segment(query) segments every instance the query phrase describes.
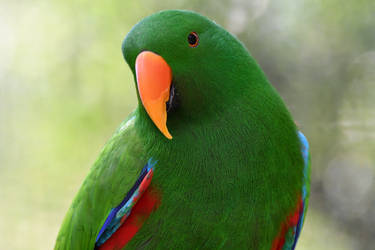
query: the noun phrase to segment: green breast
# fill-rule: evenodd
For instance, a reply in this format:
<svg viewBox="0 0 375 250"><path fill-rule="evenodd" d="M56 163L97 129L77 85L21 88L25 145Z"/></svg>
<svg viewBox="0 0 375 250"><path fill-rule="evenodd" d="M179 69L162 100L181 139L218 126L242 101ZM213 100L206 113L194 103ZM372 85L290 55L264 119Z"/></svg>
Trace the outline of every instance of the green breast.
<svg viewBox="0 0 375 250"><path fill-rule="evenodd" d="M126 247L130 249L143 246L147 249L216 249L221 247L239 249L246 247L252 249L270 249L273 240L279 231L282 223L294 208L302 188L303 162L295 125L278 96L270 105L263 105L264 112L256 113L256 120L244 109L227 111L224 116L210 117L198 122L187 122L182 126L177 114L167 121L174 127L173 122L179 122L178 128L172 131L174 138L170 141L164 138L153 128L151 123L143 121L137 125L138 133L144 134L145 158L153 157L158 160L154 175L153 182L162 192L162 204Z"/></svg>

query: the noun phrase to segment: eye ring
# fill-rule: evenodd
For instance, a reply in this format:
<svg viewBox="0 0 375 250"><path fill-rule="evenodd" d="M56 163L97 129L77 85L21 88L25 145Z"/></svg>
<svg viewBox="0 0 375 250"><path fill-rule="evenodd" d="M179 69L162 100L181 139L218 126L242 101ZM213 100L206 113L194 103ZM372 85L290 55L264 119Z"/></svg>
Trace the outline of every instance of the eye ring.
<svg viewBox="0 0 375 250"><path fill-rule="evenodd" d="M199 42L199 37L197 33L195 32L190 32L187 38L188 42L190 47L194 47L193 48L198 46Z"/></svg>

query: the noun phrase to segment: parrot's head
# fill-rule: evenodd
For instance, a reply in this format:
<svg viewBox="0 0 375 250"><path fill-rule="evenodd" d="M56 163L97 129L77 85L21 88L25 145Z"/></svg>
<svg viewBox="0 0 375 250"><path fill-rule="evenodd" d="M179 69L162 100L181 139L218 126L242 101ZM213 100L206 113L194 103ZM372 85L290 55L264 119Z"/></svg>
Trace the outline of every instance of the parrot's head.
<svg viewBox="0 0 375 250"><path fill-rule="evenodd" d="M226 111L226 107L236 105L236 102L242 98L243 91L249 87L249 76L248 72L249 68L253 68L255 78L262 78L263 74L244 46L232 35L214 22L194 12L177 10L168 10L157 13L145 18L137 24L133 28L125 38L122 47L123 54L135 77L136 85L140 107L144 110L156 126L168 139L172 139L173 127L167 127L167 119L180 120L182 126L185 122L209 117L213 115L217 116ZM178 122L173 122L173 126L178 126Z"/></svg>

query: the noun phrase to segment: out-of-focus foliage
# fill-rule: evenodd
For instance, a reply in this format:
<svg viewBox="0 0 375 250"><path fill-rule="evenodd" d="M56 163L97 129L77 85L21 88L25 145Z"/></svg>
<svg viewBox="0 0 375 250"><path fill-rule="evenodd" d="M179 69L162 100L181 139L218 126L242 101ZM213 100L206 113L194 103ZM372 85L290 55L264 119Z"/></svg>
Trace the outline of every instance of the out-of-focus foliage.
<svg viewBox="0 0 375 250"><path fill-rule="evenodd" d="M375 243L375 186L374 182L375 166L375 32L375 2L371 0L346 1L334 0L299 1L285 0L227 0L223 1L175 0L160 1L142 0L121 1L47 0L29 1L0 1L0 238L0 249L51 249L63 217L75 193L102 146L117 126L136 105L135 91L132 76L121 55L120 46L123 38L133 25L143 17L161 9L192 9L208 16L238 36L249 49L285 100L299 125L310 141L312 153L312 193L309 211L298 249L372 249ZM162 27L154 32L164 32Z"/></svg>

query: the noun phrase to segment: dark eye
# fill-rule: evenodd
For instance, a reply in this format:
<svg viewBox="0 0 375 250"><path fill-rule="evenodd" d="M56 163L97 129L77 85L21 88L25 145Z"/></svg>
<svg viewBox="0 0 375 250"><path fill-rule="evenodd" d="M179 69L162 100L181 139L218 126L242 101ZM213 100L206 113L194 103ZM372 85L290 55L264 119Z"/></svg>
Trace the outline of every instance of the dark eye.
<svg viewBox="0 0 375 250"><path fill-rule="evenodd" d="M190 47L197 47L199 43L199 38L197 33L195 32L191 32L188 36L188 42Z"/></svg>

